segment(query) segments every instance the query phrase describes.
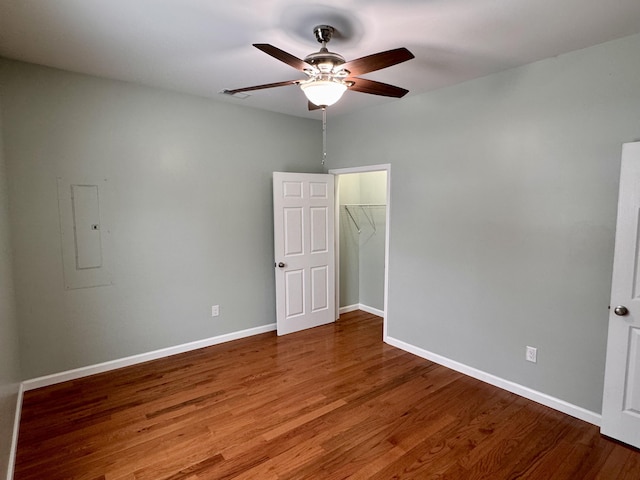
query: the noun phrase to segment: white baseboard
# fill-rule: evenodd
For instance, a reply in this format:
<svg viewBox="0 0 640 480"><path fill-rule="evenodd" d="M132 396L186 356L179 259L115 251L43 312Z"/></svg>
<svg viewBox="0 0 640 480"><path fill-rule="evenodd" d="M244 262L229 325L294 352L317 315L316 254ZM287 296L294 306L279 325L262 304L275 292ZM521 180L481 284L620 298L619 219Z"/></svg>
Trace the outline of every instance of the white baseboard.
<svg viewBox="0 0 640 480"><path fill-rule="evenodd" d="M359 304L353 304L355 305L351 305L342 307L339 308L339 313L342 314L347 313L361 309Z"/></svg>
<svg viewBox="0 0 640 480"><path fill-rule="evenodd" d="M23 401L24 388L22 384L20 384L16 401L16 408L14 418L14 423L11 444L10 453L8 461L8 466L6 479L11 480L13 479L16 456L17 452L18 438L22 405Z"/></svg>
<svg viewBox="0 0 640 480"><path fill-rule="evenodd" d="M362 304L358 305L362 311L385 318L384 317L384 311L375 308Z"/></svg>
<svg viewBox="0 0 640 480"><path fill-rule="evenodd" d="M370 313L377 316L384 317L384 311L362 304L355 304L350 306L340 307L338 312L341 314L352 312L352 311L361 310L367 313Z"/></svg>
<svg viewBox="0 0 640 480"><path fill-rule="evenodd" d="M597 426L601 425L601 415L557 398L485 372L439 355L428 351L391 337L387 336L384 340L388 344L451 369L500 388L559 411L566 414Z"/></svg>
<svg viewBox="0 0 640 480"><path fill-rule="evenodd" d="M276 323L244 330L179 345L106 362L63 372L40 377L24 381L21 385L21 390L27 391L64 382L137 364L165 357L223 343L251 336L276 330Z"/></svg>

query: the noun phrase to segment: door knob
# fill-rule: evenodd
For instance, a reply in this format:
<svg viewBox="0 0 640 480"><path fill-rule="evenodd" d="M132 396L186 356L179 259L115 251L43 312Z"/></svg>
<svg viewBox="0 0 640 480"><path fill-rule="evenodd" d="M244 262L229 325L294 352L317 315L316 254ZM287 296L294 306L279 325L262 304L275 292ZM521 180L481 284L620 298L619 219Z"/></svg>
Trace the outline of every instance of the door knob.
<svg viewBox="0 0 640 480"><path fill-rule="evenodd" d="M281 262L279 262L278 265L279 268L283 268L285 267L285 263Z"/></svg>
<svg viewBox="0 0 640 480"><path fill-rule="evenodd" d="M627 307L623 306L618 306L614 308L614 313L619 316L624 316L628 314L628 311Z"/></svg>

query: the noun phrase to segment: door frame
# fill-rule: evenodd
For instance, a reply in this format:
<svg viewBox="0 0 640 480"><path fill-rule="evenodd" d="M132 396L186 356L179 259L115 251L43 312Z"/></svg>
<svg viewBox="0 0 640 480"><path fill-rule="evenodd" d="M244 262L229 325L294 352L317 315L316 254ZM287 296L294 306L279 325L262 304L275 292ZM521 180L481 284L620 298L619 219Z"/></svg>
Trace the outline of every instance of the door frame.
<svg viewBox="0 0 640 480"><path fill-rule="evenodd" d="M383 341L387 340L388 299L389 283L389 256L391 208L391 163L356 167L328 169L328 173L336 177L334 184L335 192L335 213L334 217L335 225L334 229L335 253L335 291L336 301L335 306L336 310L335 315L337 320L339 316L340 302L340 285L339 281L340 273L340 252L339 248L340 240L340 212L339 193L340 175L384 171L386 172L386 218L385 241L383 309Z"/></svg>

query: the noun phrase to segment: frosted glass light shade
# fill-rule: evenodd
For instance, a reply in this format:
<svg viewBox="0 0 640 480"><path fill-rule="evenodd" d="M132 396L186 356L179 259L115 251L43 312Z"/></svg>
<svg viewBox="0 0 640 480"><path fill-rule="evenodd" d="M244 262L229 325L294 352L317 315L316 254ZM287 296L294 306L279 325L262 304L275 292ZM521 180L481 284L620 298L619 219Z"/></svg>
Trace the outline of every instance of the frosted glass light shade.
<svg viewBox="0 0 640 480"><path fill-rule="evenodd" d="M307 83L302 83L300 86L308 100L312 103L320 107L330 106L336 103L341 97L348 87L345 84L330 80L317 80Z"/></svg>

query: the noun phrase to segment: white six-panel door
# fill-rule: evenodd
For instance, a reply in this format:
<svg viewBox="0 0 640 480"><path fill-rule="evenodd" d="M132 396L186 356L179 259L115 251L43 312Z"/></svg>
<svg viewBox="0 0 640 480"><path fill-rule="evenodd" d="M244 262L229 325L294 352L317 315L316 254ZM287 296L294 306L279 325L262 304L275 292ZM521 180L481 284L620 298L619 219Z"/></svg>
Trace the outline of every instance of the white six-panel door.
<svg viewBox="0 0 640 480"><path fill-rule="evenodd" d="M610 314L601 429L602 433L640 449L640 194L640 142L624 144L623 149L613 270Z"/></svg>
<svg viewBox="0 0 640 480"><path fill-rule="evenodd" d="M281 335L329 323L335 321L334 224L334 176L325 174L310 174L274 172L273 177L274 207L274 226L277 332Z"/></svg>

